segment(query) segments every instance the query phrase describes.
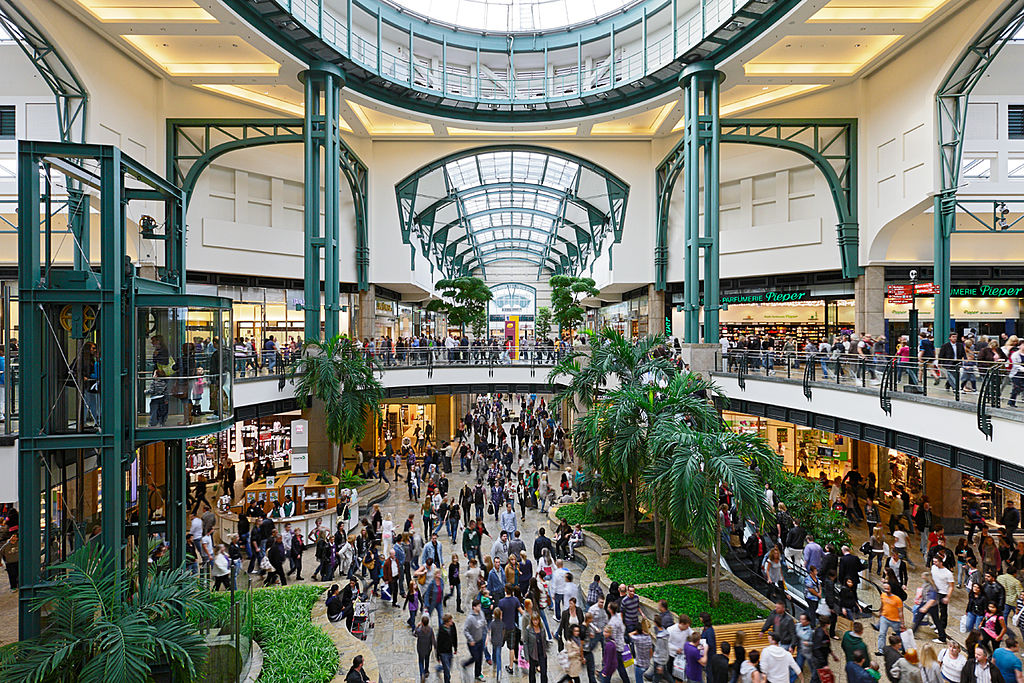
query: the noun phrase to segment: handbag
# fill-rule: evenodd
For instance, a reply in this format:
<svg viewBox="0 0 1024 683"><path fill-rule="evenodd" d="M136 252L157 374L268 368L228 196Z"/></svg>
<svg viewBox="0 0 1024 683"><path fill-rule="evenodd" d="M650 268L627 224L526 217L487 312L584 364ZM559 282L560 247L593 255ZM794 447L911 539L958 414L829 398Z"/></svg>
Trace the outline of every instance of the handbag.
<svg viewBox="0 0 1024 683"><path fill-rule="evenodd" d="M819 680L823 683L834 683L835 681L834 675L830 668L826 667L821 668L817 669L817 673Z"/></svg>
<svg viewBox="0 0 1024 683"><path fill-rule="evenodd" d="M632 654L630 649L629 644L625 644L623 649L620 653L620 658L622 662L623 666L628 668L634 664L634 658Z"/></svg>
<svg viewBox="0 0 1024 683"><path fill-rule="evenodd" d="M526 656L525 647L519 645L518 652L518 657L517 661L518 667L524 670L528 671L530 667L529 662Z"/></svg>

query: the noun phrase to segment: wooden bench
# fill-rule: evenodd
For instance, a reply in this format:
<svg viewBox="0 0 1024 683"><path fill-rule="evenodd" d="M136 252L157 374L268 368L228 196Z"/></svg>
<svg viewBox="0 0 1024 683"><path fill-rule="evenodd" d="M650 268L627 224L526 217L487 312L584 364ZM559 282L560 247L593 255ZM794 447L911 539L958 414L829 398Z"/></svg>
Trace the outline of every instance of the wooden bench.
<svg viewBox="0 0 1024 683"><path fill-rule="evenodd" d="M717 643L727 642L731 645L735 644L736 634L742 630L744 638L743 646L748 653L752 650L762 650L770 644L770 639L768 633L761 633L762 621L722 625L714 625ZM730 650L730 662L734 661L734 653ZM699 625L698 621L695 626Z"/></svg>

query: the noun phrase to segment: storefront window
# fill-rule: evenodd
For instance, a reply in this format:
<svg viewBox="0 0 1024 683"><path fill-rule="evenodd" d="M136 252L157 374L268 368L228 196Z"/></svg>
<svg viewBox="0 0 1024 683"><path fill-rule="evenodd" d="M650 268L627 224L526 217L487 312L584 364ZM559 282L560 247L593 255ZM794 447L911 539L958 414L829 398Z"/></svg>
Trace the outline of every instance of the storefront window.
<svg viewBox="0 0 1024 683"><path fill-rule="evenodd" d="M400 452L402 445L417 446L418 441L424 443L428 429L432 434L436 431L436 406L432 403L403 403L387 403L383 410L383 420L378 431L376 448L378 452L386 451L388 444L395 453Z"/></svg>

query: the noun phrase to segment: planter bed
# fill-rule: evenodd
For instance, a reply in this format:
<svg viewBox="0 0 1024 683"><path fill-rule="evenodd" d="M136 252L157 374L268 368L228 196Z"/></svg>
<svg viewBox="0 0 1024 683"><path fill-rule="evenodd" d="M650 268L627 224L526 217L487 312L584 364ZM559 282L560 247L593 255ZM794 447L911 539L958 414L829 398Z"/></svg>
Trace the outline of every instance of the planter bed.
<svg viewBox="0 0 1024 683"><path fill-rule="evenodd" d="M324 683L331 680L337 672L339 664L338 652L333 642L310 618L311 609L320 597L325 587L312 585L297 585L284 588L255 589L253 593L253 621L256 639L264 653L263 669L257 683L286 683L297 681L312 683Z"/></svg>
<svg viewBox="0 0 1024 683"><path fill-rule="evenodd" d="M706 576L705 566L689 558L673 555L668 567L662 567L658 565L653 554L633 551L612 552L607 558L605 570L609 581L631 584L644 584L695 578Z"/></svg>
<svg viewBox="0 0 1024 683"><path fill-rule="evenodd" d="M622 511L610 512L607 514L598 514L588 511L586 502L563 504L556 509L555 514L557 519L566 521L571 526L578 524L587 525L619 520L621 523Z"/></svg>
<svg viewBox="0 0 1024 683"><path fill-rule="evenodd" d="M685 613L696 621L699 614L706 611L710 614L715 625L747 622L765 618L769 610L752 603L737 599L727 588L723 580L718 605L713 607L708 603L708 596L705 591L687 586L674 585L656 586L640 589L636 593L655 601L663 599L668 601L669 610L676 614Z"/></svg>
<svg viewBox="0 0 1024 683"><path fill-rule="evenodd" d="M638 531L632 534L625 534L622 530L622 523L611 526L604 526L590 525L584 526L585 531L601 537L606 541L611 549L617 549L654 546L654 541L651 526L647 524L640 525Z"/></svg>

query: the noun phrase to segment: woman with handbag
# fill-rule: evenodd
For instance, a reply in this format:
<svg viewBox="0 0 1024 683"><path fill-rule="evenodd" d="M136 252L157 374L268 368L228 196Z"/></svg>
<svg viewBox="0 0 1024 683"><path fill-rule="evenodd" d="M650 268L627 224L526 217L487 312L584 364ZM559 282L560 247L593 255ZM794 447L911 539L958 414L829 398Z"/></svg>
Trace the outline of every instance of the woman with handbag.
<svg viewBox="0 0 1024 683"><path fill-rule="evenodd" d="M560 664L565 672L563 676L557 683L581 683L581 673L585 663L582 644L580 636L581 629L579 624L573 624L569 635L564 641L564 650L558 655Z"/></svg>

